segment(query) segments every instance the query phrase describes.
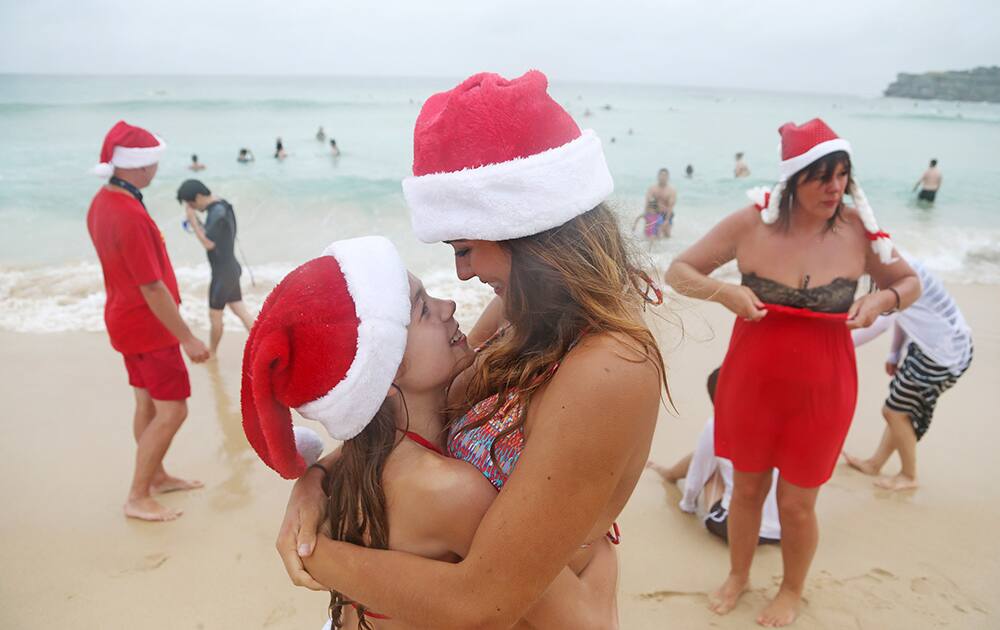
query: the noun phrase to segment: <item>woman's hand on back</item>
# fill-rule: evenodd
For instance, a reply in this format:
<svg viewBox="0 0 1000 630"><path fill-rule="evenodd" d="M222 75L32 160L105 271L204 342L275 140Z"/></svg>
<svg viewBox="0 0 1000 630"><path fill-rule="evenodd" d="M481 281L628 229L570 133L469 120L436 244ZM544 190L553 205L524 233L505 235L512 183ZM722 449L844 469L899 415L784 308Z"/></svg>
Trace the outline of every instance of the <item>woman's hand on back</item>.
<svg viewBox="0 0 1000 630"><path fill-rule="evenodd" d="M324 517L326 498L322 486L323 477L317 468L310 468L301 478L296 481L289 499L276 543L276 548L293 584L318 591L329 590L314 579L304 568L302 558L311 555L315 547L316 538Z"/></svg>

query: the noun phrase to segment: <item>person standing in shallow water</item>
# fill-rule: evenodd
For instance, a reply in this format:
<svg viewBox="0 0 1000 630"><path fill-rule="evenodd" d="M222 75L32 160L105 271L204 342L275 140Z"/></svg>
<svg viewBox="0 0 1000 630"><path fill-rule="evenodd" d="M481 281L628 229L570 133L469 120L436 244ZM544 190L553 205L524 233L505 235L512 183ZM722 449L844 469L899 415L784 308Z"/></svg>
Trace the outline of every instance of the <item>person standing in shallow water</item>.
<svg viewBox="0 0 1000 630"><path fill-rule="evenodd" d="M739 152L735 154L734 175L735 178L742 178L749 177L751 173L749 168L744 159L744 153Z"/></svg>
<svg viewBox="0 0 1000 630"><path fill-rule="evenodd" d="M737 316L717 387L715 438L717 454L734 462L734 486L729 515L730 575L710 597L710 608L719 615L731 611L749 586L750 570L760 527L762 507L776 467L780 474L777 493L784 574L779 591L756 619L761 626L780 627L792 623L799 614L806 577L819 540L815 506L819 490L832 474L855 410L857 376L850 330L868 327L880 313L907 308L920 294L920 284L913 270L894 250L888 234L880 230L862 189L853 182L850 146L818 118L799 126L788 122L779 129L782 150L781 179L773 191L760 188L749 191L754 204L730 215L672 262L665 279L683 295L720 302ZM740 286L708 277L716 268L735 258L742 277ZM879 290L854 300L859 277L868 273ZM856 207L845 206L843 196L850 193Z"/></svg>
<svg viewBox="0 0 1000 630"><path fill-rule="evenodd" d="M106 293L105 320L112 347L122 354L136 404L132 428L137 445L134 474L124 510L127 517L151 521L176 520L183 512L166 507L154 498L156 494L202 487L203 483L169 476L162 463L171 441L186 418L190 384L181 348L195 364L207 360L210 354L204 344L194 336L179 313L180 294L161 231L146 211L141 190L152 182L165 144L150 132L120 121L107 133L95 174L112 177L93 199L87 217L87 227L101 263Z"/></svg>
<svg viewBox="0 0 1000 630"><path fill-rule="evenodd" d="M249 333L254 321L242 300L240 281L242 269L235 255L235 241L237 232L235 212L228 202L215 196L200 180L191 179L182 183L177 192L178 201L185 204L187 219L195 235L206 251L211 270L209 290L210 352L215 357L223 333L225 308L227 307L238 317ZM206 213L204 225L197 216L198 212Z"/></svg>
<svg viewBox="0 0 1000 630"><path fill-rule="evenodd" d="M935 202L936 197L941 185L943 177L939 168L937 159L932 159L928 167L914 186L913 190L916 191L919 187L918 201L931 205Z"/></svg>

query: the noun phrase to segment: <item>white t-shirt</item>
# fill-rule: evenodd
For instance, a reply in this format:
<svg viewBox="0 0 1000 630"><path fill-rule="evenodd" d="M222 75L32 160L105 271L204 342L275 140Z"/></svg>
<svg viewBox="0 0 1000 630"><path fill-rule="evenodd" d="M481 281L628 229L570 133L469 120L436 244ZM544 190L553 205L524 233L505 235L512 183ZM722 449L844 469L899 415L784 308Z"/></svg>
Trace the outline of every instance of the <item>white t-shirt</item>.
<svg viewBox="0 0 1000 630"><path fill-rule="evenodd" d="M718 469L724 484L724 490L720 505L728 511L733 489L733 465L729 459L714 456L714 417L709 417L700 436L685 478L684 493L679 505L681 510L691 513L697 513L698 499L710 477ZM774 470L772 484L765 501L763 508L761 525L759 536L772 539L780 539L781 531L776 496L776 489L779 471Z"/></svg>
<svg viewBox="0 0 1000 630"><path fill-rule="evenodd" d="M860 329L853 331L855 346L863 345L889 328L894 321L905 333L906 337L917 345L931 360L955 374L960 374L969 362L972 347L971 332L958 306L939 280L929 273L922 264L904 255L907 261L916 272L921 282L922 293L919 299L906 309L889 316L881 317L868 329ZM889 358L891 362L897 362L899 347L894 347Z"/></svg>

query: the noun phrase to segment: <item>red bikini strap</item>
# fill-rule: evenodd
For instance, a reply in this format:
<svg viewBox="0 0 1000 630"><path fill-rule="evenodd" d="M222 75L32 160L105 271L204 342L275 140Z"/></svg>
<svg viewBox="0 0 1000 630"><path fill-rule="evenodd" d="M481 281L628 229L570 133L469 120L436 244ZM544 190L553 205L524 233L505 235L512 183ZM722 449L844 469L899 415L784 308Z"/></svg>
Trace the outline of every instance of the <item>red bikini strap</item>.
<svg viewBox="0 0 1000 630"><path fill-rule="evenodd" d="M409 431L404 431L405 436L414 442L425 448L443 456L444 454L440 448L415 432Z"/></svg>
<svg viewBox="0 0 1000 630"><path fill-rule="evenodd" d="M365 610L364 613L365 617L374 619L389 620L391 619L391 617L373 612L369 610ZM356 603L351 603L351 605L360 615L361 610L360 606Z"/></svg>

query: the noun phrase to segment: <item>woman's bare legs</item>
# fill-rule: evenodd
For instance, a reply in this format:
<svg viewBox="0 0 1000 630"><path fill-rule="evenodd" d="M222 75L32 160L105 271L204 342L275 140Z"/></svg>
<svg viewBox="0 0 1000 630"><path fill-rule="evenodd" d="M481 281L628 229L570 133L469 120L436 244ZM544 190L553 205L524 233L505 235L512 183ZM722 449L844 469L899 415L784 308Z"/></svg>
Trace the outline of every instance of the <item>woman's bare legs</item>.
<svg viewBox="0 0 1000 630"><path fill-rule="evenodd" d="M709 598L709 609L720 615L727 613L735 607L740 597L749 585L749 575L754 553L757 548L763 507L772 482L772 470L763 471L750 473L738 471L734 471L734 487L728 515L728 532L731 564L730 573L725 581Z"/></svg>
<svg viewBox="0 0 1000 630"><path fill-rule="evenodd" d="M805 488L794 485L781 478L778 483L777 496L782 537L783 580L776 596L757 618L759 624L766 627L783 627L792 623L798 615L806 577L818 544L818 526L815 510L819 487Z"/></svg>

